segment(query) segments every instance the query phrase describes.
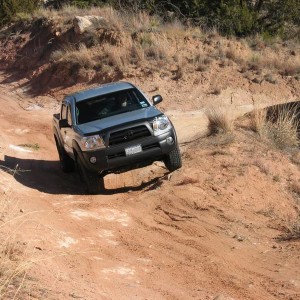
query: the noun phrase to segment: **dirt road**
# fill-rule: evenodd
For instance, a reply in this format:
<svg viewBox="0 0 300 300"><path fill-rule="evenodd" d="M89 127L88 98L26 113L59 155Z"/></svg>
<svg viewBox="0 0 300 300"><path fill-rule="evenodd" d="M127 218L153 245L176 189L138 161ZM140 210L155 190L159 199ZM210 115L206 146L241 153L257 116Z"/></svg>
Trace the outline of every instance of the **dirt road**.
<svg viewBox="0 0 300 300"><path fill-rule="evenodd" d="M0 85L0 163L2 167L0 185L20 221L12 224L14 239L25 242L27 254L35 261L30 268L26 290L30 290L31 299L212 299L300 299L300 284L299 245L277 245L273 238L279 232L275 225L268 227L264 225L272 220L255 212L265 204L278 201L285 192L276 190L268 197L267 184L262 183L255 170L249 167L253 185L248 182L249 178L239 178L228 171L229 166L209 171L208 166L213 165L215 158L206 163L204 156L194 160L188 150L184 155L184 166L182 170L169 176L161 163L142 169L120 175L110 175L105 179L106 191L103 195L92 196L84 195L76 176L60 173L52 131L52 113L57 112L59 106L56 101L45 98L31 99L18 92L19 87L8 85ZM182 142L187 141L202 128L200 124L206 124L200 112L180 116L175 112L170 112ZM274 211L293 212L293 204L280 204ZM13 169L17 166L19 171L15 176L3 171L5 167ZM212 185L223 176L227 176L227 184ZM222 188L232 194L232 198L222 195ZM264 197L264 201L258 203L258 197ZM231 157L227 159L233 162L235 158Z"/></svg>

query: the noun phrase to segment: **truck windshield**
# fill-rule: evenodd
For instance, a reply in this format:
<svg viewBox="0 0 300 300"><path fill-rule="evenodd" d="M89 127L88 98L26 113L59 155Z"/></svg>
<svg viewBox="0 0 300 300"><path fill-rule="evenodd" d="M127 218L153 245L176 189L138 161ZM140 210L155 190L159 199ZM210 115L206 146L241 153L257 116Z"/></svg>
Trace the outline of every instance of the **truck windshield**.
<svg viewBox="0 0 300 300"><path fill-rule="evenodd" d="M84 100L80 102L76 103L77 124L82 124L107 117L124 113L148 107L150 106L146 98L142 94L141 92L134 88L133 89L123 90L118 92L107 94L92 98Z"/></svg>

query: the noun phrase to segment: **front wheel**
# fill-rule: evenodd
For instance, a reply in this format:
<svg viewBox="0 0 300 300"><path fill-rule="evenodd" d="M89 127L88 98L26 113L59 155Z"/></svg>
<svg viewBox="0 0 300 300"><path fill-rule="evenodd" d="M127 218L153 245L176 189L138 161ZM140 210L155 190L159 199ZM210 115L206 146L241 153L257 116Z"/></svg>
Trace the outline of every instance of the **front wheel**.
<svg viewBox="0 0 300 300"><path fill-rule="evenodd" d="M103 177L95 173L88 170L87 170L79 156L76 157L76 162L77 168L81 182L83 183L86 189L89 194L98 194L104 190L104 181Z"/></svg>
<svg viewBox="0 0 300 300"><path fill-rule="evenodd" d="M178 145L176 148L172 150L169 154L165 156L164 160L163 160L166 167L170 172L172 172L180 168L181 168L182 164L180 151Z"/></svg>
<svg viewBox="0 0 300 300"><path fill-rule="evenodd" d="M69 157L64 149L60 144L55 135L55 141L57 149L59 155L60 165L61 170L66 173L73 172L75 169L75 162Z"/></svg>

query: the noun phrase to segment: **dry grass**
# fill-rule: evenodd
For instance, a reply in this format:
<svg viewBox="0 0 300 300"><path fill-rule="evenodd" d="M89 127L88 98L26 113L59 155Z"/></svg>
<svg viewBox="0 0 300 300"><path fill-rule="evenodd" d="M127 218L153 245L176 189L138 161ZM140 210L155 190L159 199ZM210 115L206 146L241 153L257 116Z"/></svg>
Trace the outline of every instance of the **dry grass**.
<svg viewBox="0 0 300 300"><path fill-rule="evenodd" d="M284 45L279 41L272 41L272 44L266 42L259 36L255 36L247 40L221 37L216 30L204 31L198 28L184 25L175 18L170 18L168 22L164 22L157 15L150 15L141 11L129 12L124 9L117 11L109 7L95 7L83 9L65 5L60 11L41 9L34 13L34 18L43 17L52 20L53 25L57 27L59 34L72 28L72 19L76 16L94 15L103 17L106 22L102 23L101 28L91 28L83 36L81 41L94 50L71 46L67 49L55 51L52 55L52 62L68 63L71 69L74 63L75 68L79 66L88 69L100 70L95 67L95 53L102 53L105 42L113 44L108 58L114 66L115 72L119 70L127 70L132 64L142 69L149 67L149 60L152 68L162 70L171 70L175 64L178 68L174 78L184 80L183 70L176 60L176 57L184 56L190 59L185 63L188 70L192 69L202 72L207 71L212 61L217 61L219 67L235 67L235 63L240 66L240 70L244 73L247 71L258 76L248 76L247 78L257 83L262 83L266 81L273 84L277 82L273 74L279 74L283 76L300 76L300 56L297 50L299 45ZM216 88L211 92L217 95L221 92L220 88ZM108 42L112 34L114 42ZM125 52L119 47L127 47ZM107 64L105 68L110 68Z"/></svg>
<svg viewBox="0 0 300 300"><path fill-rule="evenodd" d="M209 66L211 63L211 59L206 56L203 52L199 52L194 58L192 62L194 64L196 72L197 71L203 72L208 70Z"/></svg>
<svg viewBox="0 0 300 300"><path fill-rule="evenodd" d="M287 221L286 232L278 237L277 238L278 240L283 241L300 240L300 214L298 217Z"/></svg>
<svg viewBox="0 0 300 300"><path fill-rule="evenodd" d="M86 68L86 69L93 68L95 64L94 58L91 50L87 48L84 44L79 44L79 46L77 47L70 45L66 46L61 50L54 51L51 57L52 61L56 63L67 63L71 65L75 65Z"/></svg>
<svg viewBox="0 0 300 300"><path fill-rule="evenodd" d="M185 58L183 58L185 57L181 55L176 57L177 64L177 68L175 72L175 74L173 78L175 80L177 80L183 77L186 67L186 63L187 63Z"/></svg>
<svg viewBox="0 0 300 300"><path fill-rule="evenodd" d="M21 267L26 260L23 256L23 246L17 241L15 231L11 228L11 224L18 219L16 212L16 200L12 201L10 184L8 182L8 185L4 191L1 191L0 199L0 216L1 220L0 231L1 242L0 245L0 299L14 299L21 292L24 282L24 276L27 270ZM11 170L13 177L17 170Z"/></svg>
<svg viewBox="0 0 300 300"><path fill-rule="evenodd" d="M259 169L262 173L266 175L270 175L271 173L270 169L264 162L260 160L257 160L253 162L253 165L259 168Z"/></svg>
<svg viewBox="0 0 300 300"><path fill-rule="evenodd" d="M265 134L266 130L266 119L267 111L264 109L255 108L251 114L250 125L251 130L258 133L261 137L262 136Z"/></svg>
<svg viewBox="0 0 300 300"><path fill-rule="evenodd" d="M157 31L161 23L161 21L159 17L154 15L152 16L143 11L139 11L139 13L135 14L127 14L125 18L125 22L126 26L131 32L156 31Z"/></svg>
<svg viewBox="0 0 300 300"><path fill-rule="evenodd" d="M284 76L293 76L299 74L300 74L300 60L299 58L297 59L289 59L286 61L281 63L279 69L279 73Z"/></svg>
<svg viewBox="0 0 300 300"><path fill-rule="evenodd" d="M267 129L268 136L275 144L278 148L283 149L290 148L299 147L299 135L298 131L300 127L300 123L299 116L295 107L285 108L280 108L275 107L272 113L270 118L267 122Z"/></svg>
<svg viewBox="0 0 300 300"><path fill-rule="evenodd" d="M224 134L233 132L234 126L234 119L233 112L231 107L221 106L222 105L219 106L207 108L205 112L209 122L209 126L208 124L210 134L215 134L222 133Z"/></svg>
<svg viewBox="0 0 300 300"><path fill-rule="evenodd" d="M170 49L169 51L170 46L167 38L166 35L161 34L161 35L154 33L145 32L140 35L139 42L142 49L143 49L145 58L152 60L159 61L163 60L164 64L168 62L170 54Z"/></svg>
<svg viewBox="0 0 300 300"><path fill-rule="evenodd" d="M292 76L296 75L300 73L300 57L295 57L288 55L279 55L277 52L273 51L269 48L268 48L261 52L249 51L248 55L245 56L246 60L249 64L249 68L254 71L264 69L276 71L280 74L284 76Z"/></svg>
<svg viewBox="0 0 300 300"><path fill-rule="evenodd" d="M246 55L248 50L249 51L242 43L234 42L229 42L228 47L225 51L225 54L226 58L231 60L237 63L238 64L242 64L244 61L245 53Z"/></svg>
<svg viewBox="0 0 300 300"><path fill-rule="evenodd" d="M134 64L138 65L142 65L145 59L145 53L143 49L140 45L133 45L131 49L131 63Z"/></svg>
<svg viewBox="0 0 300 300"><path fill-rule="evenodd" d="M160 26L160 30L165 33L169 38L176 39L184 39L186 36L186 29L179 20L176 19L171 22L167 23L166 23Z"/></svg>
<svg viewBox="0 0 300 300"><path fill-rule="evenodd" d="M292 182L290 186L290 190L294 193L299 197L300 197L300 183L298 182Z"/></svg>
<svg viewBox="0 0 300 300"><path fill-rule="evenodd" d="M120 72L125 72L127 68L130 63L131 57L130 49L126 47L116 47L109 44L105 44L103 48L103 52L106 57L107 57L108 61L107 61L110 66L117 68Z"/></svg>
<svg viewBox="0 0 300 300"><path fill-rule="evenodd" d="M297 112L297 108L294 104L294 106L274 106L267 111L266 109L254 109L251 120L251 129L259 134L261 137L269 139L271 141L280 149L296 148L299 147L299 139L300 117Z"/></svg>

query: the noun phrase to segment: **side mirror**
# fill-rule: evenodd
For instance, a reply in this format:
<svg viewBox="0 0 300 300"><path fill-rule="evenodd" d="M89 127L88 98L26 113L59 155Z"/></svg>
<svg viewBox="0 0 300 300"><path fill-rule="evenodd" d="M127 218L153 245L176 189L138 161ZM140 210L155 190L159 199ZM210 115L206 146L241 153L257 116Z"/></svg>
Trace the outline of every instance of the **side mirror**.
<svg viewBox="0 0 300 300"><path fill-rule="evenodd" d="M162 102L163 99L161 95L156 95L152 97L153 104L156 105L161 102Z"/></svg>
<svg viewBox="0 0 300 300"><path fill-rule="evenodd" d="M59 122L59 127L62 128L67 128L71 126L68 124L68 120L66 119L60 119Z"/></svg>

